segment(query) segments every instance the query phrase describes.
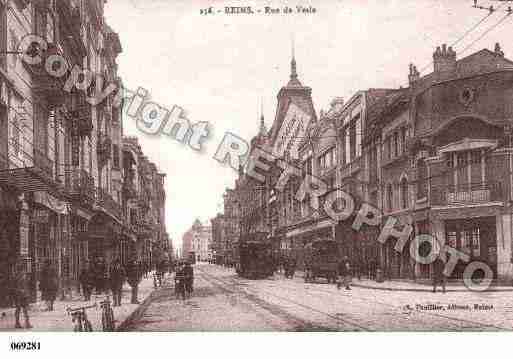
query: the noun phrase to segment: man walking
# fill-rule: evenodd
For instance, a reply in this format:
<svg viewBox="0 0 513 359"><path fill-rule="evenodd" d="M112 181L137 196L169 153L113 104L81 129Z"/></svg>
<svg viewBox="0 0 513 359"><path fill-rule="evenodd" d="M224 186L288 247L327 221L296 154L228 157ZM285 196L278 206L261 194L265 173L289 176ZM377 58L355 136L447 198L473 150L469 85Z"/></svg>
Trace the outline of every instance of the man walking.
<svg viewBox="0 0 513 359"><path fill-rule="evenodd" d="M436 293L436 289L438 284L440 283L442 287L442 292L446 294L446 284L447 278L443 272L445 267L445 263L442 259L440 255L439 255L433 263L433 293Z"/></svg>
<svg viewBox="0 0 513 359"><path fill-rule="evenodd" d="M12 281L12 293L15 309L15 328L19 329L22 328L20 321L20 315L22 311L24 316L25 322L25 328L28 329L32 328L29 318L28 312L30 293L28 276L24 269L23 263L17 263L14 270Z"/></svg>
<svg viewBox="0 0 513 359"><path fill-rule="evenodd" d="M186 289L186 290L189 296L191 295L193 291L194 273L193 268L190 262L188 260L185 265L185 267L183 271L184 272L186 283L185 281Z"/></svg>
<svg viewBox="0 0 513 359"><path fill-rule="evenodd" d="M137 261L133 260L129 262L126 270L127 280L131 288L131 304L139 304L138 297L138 286L141 280L142 274L142 267Z"/></svg>
<svg viewBox="0 0 513 359"><path fill-rule="evenodd" d="M93 272L92 274L91 268L88 261L86 261L82 270L79 277L79 281L82 288L82 292L84 296L84 300L88 302L91 298L91 296L94 285Z"/></svg>
<svg viewBox="0 0 513 359"><path fill-rule="evenodd" d="M121 306L122 289L126 276L123 268L119 260L120 259L116 259L113 264L111 268L109 277L111 289L113 297L113 306Z"/></svg>
<svg viewBox="0 0 513 359"><path fill-rule="evenodd" d="M337 288L340 289L344 285L346 290L351 290L350 286L351 278L351 268L349 260L347 256L344 256L342 260L339 262L338 267L338 271L339 279L337 284Z"/></svg>
<svg viewBox="0 0 513 359"><path fill-rule="evenodd" d="M58 278L57 273L53 267L51 262L48 258L44 264L43 268L40 274L40 289L42 293L42 300L46 302L48 311L54 311L54 303L56 299L58 288Z"/></svg>

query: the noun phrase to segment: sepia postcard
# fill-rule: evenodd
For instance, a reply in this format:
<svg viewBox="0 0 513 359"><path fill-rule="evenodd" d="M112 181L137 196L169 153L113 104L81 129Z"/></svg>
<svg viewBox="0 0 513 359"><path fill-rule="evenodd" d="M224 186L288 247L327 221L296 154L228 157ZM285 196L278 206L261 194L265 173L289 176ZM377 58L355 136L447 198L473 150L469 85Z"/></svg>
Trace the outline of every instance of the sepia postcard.
<svg viewBox="0 0 513 359"><path fill-rule="evenodd" d="M513 330L513 24L513 0L268 0L1 0L0 5L0 331L9 353L44 350L44 332L136 332L509 332Z"/></svg>

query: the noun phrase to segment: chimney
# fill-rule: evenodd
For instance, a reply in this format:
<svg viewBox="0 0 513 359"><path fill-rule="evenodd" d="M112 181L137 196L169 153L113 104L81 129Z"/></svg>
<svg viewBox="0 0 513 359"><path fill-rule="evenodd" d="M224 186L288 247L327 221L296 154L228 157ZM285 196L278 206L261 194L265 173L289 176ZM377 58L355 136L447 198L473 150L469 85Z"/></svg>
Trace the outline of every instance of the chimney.
<svg viewBox="0 0 513 359"><path fill-rule="evenodd" d="M415 65L411 64L409 66L409 76L408 74L409 86L412 87L413 87L416 82L420 79L420 74Z"/></svg>
<svg viewBox="0 0 513 359"><path fill-rule="evenodd" d="M440 74L446 74L453 73L456 69L456 53L450 45L447 49L447 44L443 44L442 47L438 46L433 54L434 72Z"/></svg>
<svg viewBox="0 0 513 359"><path fill-rule="evenodd" d="M504 57L504 53L501 48L500 44L497 42L495 45L495 47L494 52L496 56L500 57Z"/></svg>

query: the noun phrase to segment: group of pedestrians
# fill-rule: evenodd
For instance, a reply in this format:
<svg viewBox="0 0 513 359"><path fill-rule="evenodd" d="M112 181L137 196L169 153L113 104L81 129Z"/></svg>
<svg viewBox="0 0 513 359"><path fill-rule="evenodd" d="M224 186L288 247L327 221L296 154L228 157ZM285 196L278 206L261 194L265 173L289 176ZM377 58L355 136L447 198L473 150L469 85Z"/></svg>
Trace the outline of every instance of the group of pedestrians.
<svg viewBox="0 0 513 359"><path fill-rule="evenodd" d="M108 270L104 265L102 260L98 260L95 264L91 265L88 261L84 266L80 274L79 279L80 284L85 301L89 301L94 289L97 295L111 291L113 298L113 306L121 306L122 289L125 282L128 282L132 292L131 299L131 304L138 304L138 286L144 273L144 269L140 263L134 260L130 261L126 266L123 266L120 260L116 258Z"/></svg>
<svg viewBox="0 0 513 359"><path fill-rule="evenodd" d="M177 263L175 275L175 288L176 294L182 296L184 300L191 295L193 291L194 275L194 271L192 266L190 262L186 261L187 262L181 262Z"/></svg>
<svg viewBox="0 0 513 359"><path fill-rule="evenodd" d="M139 304L138 295L138 288L143 276L149 268L139 261L132 260L124 267L118 258L108 267L104 259L100 258L92 262L85 262L79 275L79 282L84 301L90 301L94 290L98 295L112 292L113 306L121 306L122 288L126 281L131 288L131 304ZM29 305L32 299L31 276L26 270L24 263L20 262L14 266L7 290L15 309L15 328L22 328L21 316L23 315L25 329L32 328L29 315ZM53 311L59 290L59 278L55 265L49 260L45 260L38 276L39 280L38 288L41 293L41 300L45 302L47 311Z"/></svg>

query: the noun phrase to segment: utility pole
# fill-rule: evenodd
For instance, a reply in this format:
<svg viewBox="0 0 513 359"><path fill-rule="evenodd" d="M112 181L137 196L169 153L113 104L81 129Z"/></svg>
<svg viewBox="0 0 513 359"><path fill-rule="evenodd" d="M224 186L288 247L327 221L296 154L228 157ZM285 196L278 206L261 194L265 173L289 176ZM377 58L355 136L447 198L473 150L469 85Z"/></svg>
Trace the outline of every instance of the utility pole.
<svg viewBox="0 0 513 359"><path fill-rule="evenodd" d="M478 9L487 11L491 14L497 11L503 11L507 13L508 14L512 14L513 10L512 6L507 6L509 7L505 10L501 9L505 4L506 3L512 3L513 1L513 0L490 0L493 1L497 1L503 3L496 8L492 5L486 6L480 4L478 0L474 0L474 3L472 7Z"/></svg>

